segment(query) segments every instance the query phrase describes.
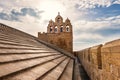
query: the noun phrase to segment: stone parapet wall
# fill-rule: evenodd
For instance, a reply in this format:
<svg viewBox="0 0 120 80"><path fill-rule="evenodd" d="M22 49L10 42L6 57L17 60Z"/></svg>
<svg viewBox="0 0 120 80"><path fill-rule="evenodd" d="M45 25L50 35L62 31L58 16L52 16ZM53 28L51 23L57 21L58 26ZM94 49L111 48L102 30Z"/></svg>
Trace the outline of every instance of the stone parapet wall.
<svg viewBox="0 0 120 80"><path fill-rule="evenodd" d="M102 44L95 46L79 51L76 51L75 53L77 57L78 55L79 60L80 58L81 63L85 69L87 73L91 79L92 80L120 80L120 39L116 40L113 41L109 42L108 42L103 45Z"/></svg>

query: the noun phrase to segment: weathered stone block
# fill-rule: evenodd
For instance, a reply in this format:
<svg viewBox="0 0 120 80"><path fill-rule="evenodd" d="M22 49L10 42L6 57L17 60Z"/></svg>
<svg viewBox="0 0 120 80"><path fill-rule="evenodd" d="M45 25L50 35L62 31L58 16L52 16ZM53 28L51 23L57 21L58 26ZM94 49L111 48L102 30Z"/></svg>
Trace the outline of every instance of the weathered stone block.
<svg viewBox="0 0 120 80"><path fill-rule="evenodd" d="M110 48L110 52L113 53L120 53L120 45L116 46L111 46Z"/></svg>

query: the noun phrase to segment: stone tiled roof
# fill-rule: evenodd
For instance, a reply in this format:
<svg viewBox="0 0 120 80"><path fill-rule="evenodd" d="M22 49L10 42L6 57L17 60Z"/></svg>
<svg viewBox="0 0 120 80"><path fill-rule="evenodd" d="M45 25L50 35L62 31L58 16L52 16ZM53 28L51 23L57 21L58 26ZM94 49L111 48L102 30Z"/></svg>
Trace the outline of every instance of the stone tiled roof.
<svg viewBox="0 0 120 80"><path fill-rule="evenodd" d="M57 48L57 47L43 41L38 40L37 38L26 33L12 28L0 23L0 80L76 80L80 80L75 77L79 75L75 75L75 69L73 68L77 67L73 65L77 64L75 62L75 57L69 53L64 51L64 50Z"/></svg>

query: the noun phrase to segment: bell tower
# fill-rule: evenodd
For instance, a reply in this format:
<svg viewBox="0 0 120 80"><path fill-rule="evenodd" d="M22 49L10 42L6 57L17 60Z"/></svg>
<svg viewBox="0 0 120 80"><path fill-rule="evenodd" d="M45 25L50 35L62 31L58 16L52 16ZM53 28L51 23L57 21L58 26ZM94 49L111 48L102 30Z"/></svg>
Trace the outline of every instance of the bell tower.
<svg viewBox="0 0 120 80"><path fill-rule="evenodd" d="M59 12L58 13L58 14L55 19L55 22L52 20L49 21L47 28L47 33L41 34L42 33L38 33L38 38L45 41L57 46L60 48L61 48L71 53L72 53L73 49L73 41L72 26L70 20L68 18L64 21L66 22L63 22L63 18L61 16Z"/></svg>

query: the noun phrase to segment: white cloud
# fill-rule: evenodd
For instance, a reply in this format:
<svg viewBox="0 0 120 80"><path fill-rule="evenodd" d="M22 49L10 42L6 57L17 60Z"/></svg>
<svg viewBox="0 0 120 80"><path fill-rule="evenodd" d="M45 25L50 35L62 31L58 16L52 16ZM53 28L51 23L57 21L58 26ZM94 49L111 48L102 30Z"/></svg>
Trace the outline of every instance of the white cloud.
<svg viewBox="0 0 120 80"><path fill-rule="evenodd" d="M0 0L0 6L3 10L4 12L8 13L13 9L14 9L19 11L20 9L25 7L26 8L38 8L38 10L41 2L41 0L13 0L15 1L11 0Z"/></svg>
<svg viewBox="0 0 120 80"><path fill-rule="evenodd" d="M89 31L87 32L92 31L99 30L105 28L103 29L110 28L120 28L120 26L114 26L116 25L120 25L120 16L114 16L110 17L104 18L106 17L102 18L100 18L93 21L85 20L79 20L73 23L74 29L75 32L76 30L79 31L77 30L82 31Z"/></svg>
<svg viewBox="0 0 120 80"><path fill-rule="evenodd" d="M103 21L107 21L116 20L120 19L120 15L116 16L104 17L99 18L96 20Z"/></svg>
<svg viewBox="0 0 120 80"><path fill-rule="evenodd" d="M41 20L38 20L35 18L28 15L27 16L21 17L19 18L23 21L22 22L10 21L4 20L0 20L0 22L5 24L9 26L20 30L28 33L37 37L37 33L40 32L45 32L46 30L46 28L47 24L45 24L42 22L39 21Z"/></svg>
<svg viewBox="0 0 120 80"><path fill-rule="evenodd" d="M117 0L113 3L116 4L120 4L120 0Z"/></svg>
<svg viewBox="0 0 120 80"><path fill-rule="evenodd" d="M86 31L92 31L97 30L102 28L106 28L110 26L112 24L108 22L110 21L90 21L82 20L78 20L80 21L76 21L74 24L75 28L75 30Z"/></svg>
<svg viewBox="0 0 120 80"><path fill-rule="evenodd" d="M98 34L90 33L85 32L83 33L78 34L80 35L75 35L74 38L76 40L84 40L87 39L85 40L89 39L87 40L92 39L97 39L95 40L99 39L103 39L104 37L102 35Z"/></svg>
<svg viewBox="0 0 120 80"><path fill-rule="evenodd" d="M105 29L109 29L107 30L112 29L120 29L120 16L112 16L114 17L103 18L95 21L79 20L76 22L74 22L74 27L75 25L74 30L74 50L78 50L90 47L91 46L97 45L99 44L103 44L109 41L116 40L114 39L118 39L120 38L119 34L109 34L112 36L108 36L102 35L99 33L92 33L95 31L103 29L103 30Z"/></svg>
<svg viewBox="0 0 120 80"><path fill-rule="evenodd" d="M0 12L4 11L2 10L4 9L0 7Z"/></svg>
<svg viewBox="0 0 120 80"><path fill-rule="evenodd" d="M74 51L78 51L83 49L88 48L94 45L97 45L98 43L97 44L93 43L95 44L91 43L81 42L74 42L73 48L74 46Z"/></svg>
<svg viewBox="0 0 120 80"><path fill-rule="evenodd" d="M103 28L119 28L120 30L120 25L119 27L120 23L120 15L116 16L113 16L105 18L105 17L97 19L99 22L107 22L105 23L110 25L108 27L104 26ZM102 29L102 24L101 27Z"/></svg>
<svg viewBox="0 0 120 80"><path fill-rule="evenodd" d="M98 37L96 37L96 39L94 39L94 37L93 37L94 35L92 37L94 41L91 40L90 42L89 41L86 42L86 41L82 40L82 38L79 38L79 40L73 42L73 46L74 46L74 51L79 51L79 50L82 50L82 49L89 48L89 47L92 47L92 46L99 45L99 44L105 44L106 42L109 42L117 39L120 39L119 33L118 35L115 35L111 37L111 36L110 37L107 37L108 36L104 37L98 34L96 34L95 36L98 36ZM85 36L88 37L91 33ZM91 38L85 40L90 40ZM94 42L94 41L96 41ZM79 36L78 36L79 37ZM84 38L84 37L83 37ZM99 40L99 41L98 40ZM98 41L98 42L97 42Z"/></svg>
<svg viewBox="0 0 120 80"><path fill-rule="evenodd" d="M77 3L78 7L77 5L78 9L80 9L93 8L95 8L97 6L104 6L108 7L113 4L115 4L111 1L113 0L64 0L66 1L62 0L64 3L69 4L71 5L69 6L75 6ZM120 1L118 0L115 2L119 4L118 2Z"/></svg>

